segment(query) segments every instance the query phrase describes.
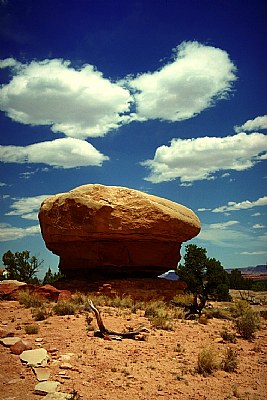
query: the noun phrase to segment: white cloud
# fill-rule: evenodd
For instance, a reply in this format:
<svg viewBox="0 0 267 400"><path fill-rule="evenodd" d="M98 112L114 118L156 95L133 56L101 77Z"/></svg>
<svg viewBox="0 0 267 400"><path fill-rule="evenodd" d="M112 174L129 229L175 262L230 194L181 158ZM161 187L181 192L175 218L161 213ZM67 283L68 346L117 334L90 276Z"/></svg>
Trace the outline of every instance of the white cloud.
<svg viewBox="0 0 267 400"><path fill-rule="evenodd" d="M161 119L171 121L179 121L193 117L205 109L211 106L218 100L225 98L227 94L231 90L232 84L236 79L236 68L229 58L228 54L224 51L218 48L203 45L197 42L184 42L175 49L173 61L166 65L158 71L141 74L134 79L128 81L128 84L136 91L134 95L136 101L137 115L137 119L143 120L154 119Z"/></svg>
<svg viewBox="0 0 267 400"><path fill-rule="evenodd" d="M26 146L0 146L0 161L12 163L44 163L55 167L70 168L85 166L101 166L104 161L109 159L102 154L89 143L80 139L70 138L61 138L51 141L41 142Z"/></svg>
<svg viewBox="0 0 267 400"><path fill-rule="evenodd" d="M255 224L255 226L254 224L252 228L257 229L262 229L266 227L265 225L259 224Z"/></svg>
<svg viewBox="0 0 267 400"><path fill-rule="evenodd" d="M267 196L263 196L265 197L260 198L255 201L246 200L239 203L233 202L234 201L229 201L226 205L218 207L212 210L212 212L219 213L227 211L236 211L249 209L260 206L266 206L267 204Z"/></svg>
<svg viewBox="0 0 267 400"><path fill-rule="evenodd" d="M231 224L224 226L224 224L217 223L219 224L213 224L209 225L207 224L203 224L200 234L195 239L196 241L205 242L210 242L217 246L224 247L235 247L241 243L251 243L251 237L247 232L243 232L239 230L230 229Z"/></svg>
<svg viewBox="0 0 267 400"><path fill-rule="evenodd" d="M259 212L257 212L251 215L254 217L260 216L263 215Z"/></svg>
<svg viewBox="0 0 267 400"><path fill-rule="evenodd" d="M254 133L250 134L240 133L233 136L223 137L208 137L188 139L172 139L169 146L163 145L156 149L154 159L142 162L141 165L148 167L151 171L151 175L145 179L154 183L173 180L179 178L182 183L186 183L201 180L207 180L214 179L214 174L218 172L227 170L242 171L250 168L263 159L262 155L267 152L267 136L261 133Z"/></svg>
<svg viewBox="0 0 267 400"><path fill-rule="evenodd" d="M256 251L250 252L244 251L246 252L242 252L239 254L248 255L263 255L267 254L267 251Z"/></svg>
<svg viewBox="0 0 267 400"><path fill-rule="evenodd" d="M0 60L0 69L8 68L13 67L17 67L21 64L19 63L14 59L12 58L6 58L8 59Z"/></svg>
<svg viewBox="0 0 267 400"><path fill-rule="evenodd" d="M38 234L40 234L40 228L39 224L37 225L32 226L24 228L16 227L14 227L8 224L2 224L1 222L0 227L0 242L2 242L20 239L29 236L34 236Z"/></svg>
<svg viewBox="0 0 267 400"><path fill-rule="evenodd" d="M197 212L198 210L198 212L211 211L211 208L198 208Z"/></svg>
<svg viewBox="0 0 267 400"><path fill-rule="evenodd" d="M6 112L11 119L21 123L33 125L51 125L52 132L63 132L65 135L82 139L89 137L104 136L109 130L118 128L130 118L124 114L129 112L131 97L129 91L103 77L102 73L94 69L92 65L87 64L78 69L71 68L69 61L58 59L39 61L33 61L28 64L21 64L10 58L0 61L0 67L14 67L12 70L14 75L11 81L0 88L0 96L1 110Z"/></svg>
<svg viewBox="0 0 267 400"><path fill-rule="evenodd" d="M7 184L3 182L0 182L0 187L8 186L7 185Z"/></svg>
<svg viewBox="0 0 267 400"><path fill-rule="evenodd" d="M4 215L13 216L20 216L25 219L37 220L38 216L37 215L41 204L46 198L50 196L51 195L38 195L40 196L30 197L20 198L15 200L10 207L12 211L9 212Z"/></svg>
<svg viewBox="0 0 267 400"><path fill-rule="evenodd" d="M259 116L252 120L249 120L242 125L240 126L235 126L235 131L237 132L248 131L250 132L259 130L263 129L267 129L267 115L263 115L265 116Z"/></svg>
<svg viewBox="0 0 267 400"><path fill-rule="evenodd" d="M226 229L231 226L238 224L239 224L239 222L234 220L225 222L218 223L214 223L209 225L210 229Z"/></svg>

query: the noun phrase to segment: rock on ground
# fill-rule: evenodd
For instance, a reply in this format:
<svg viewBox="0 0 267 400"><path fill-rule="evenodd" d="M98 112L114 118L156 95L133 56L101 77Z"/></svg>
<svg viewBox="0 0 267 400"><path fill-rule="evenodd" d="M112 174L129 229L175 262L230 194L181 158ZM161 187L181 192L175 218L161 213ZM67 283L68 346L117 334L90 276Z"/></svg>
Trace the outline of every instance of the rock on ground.
<svg viewBox="0 0 267 400"><path fill-rule="evenodd" d="M180 259L180 251L181 243L190 240L200 232L200 221L193 211L184 206L169 200L128 188L95 184L81 186L66 193L58 194L48 198L42 203L39 213L39 218L43 237L48 248L54 253L60 256L60 269L65 275L74 276L88 272L118 273L126 272L133 275L143 276L147 273L154 276L176 267Z"/></svg>

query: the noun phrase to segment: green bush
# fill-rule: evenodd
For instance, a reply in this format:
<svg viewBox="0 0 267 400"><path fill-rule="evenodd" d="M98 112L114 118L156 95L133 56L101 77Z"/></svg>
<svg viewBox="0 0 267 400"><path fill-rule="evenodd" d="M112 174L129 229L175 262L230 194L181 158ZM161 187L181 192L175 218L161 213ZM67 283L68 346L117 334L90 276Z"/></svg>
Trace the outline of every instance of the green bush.
<svg viewBox="0 0 267 400"><path fill-rule="evenodd" d="M237 366L237 356L235 350L234 350L231 348L227 348L227 349L223 358L221 362L221 369L227 372L233 372L236 370Z"/></svg>
<svg viewBox="0 0 267 400"><path fill-rule="evenodd" d="M19 292L17 297L20 304L21 304L27 308L33 307L34 308L41 307L45 301L40 299L33 294L32 294L27 290L23 290Z"/></svg>
<svg viewBox="0 0 267 400"><path fill-rule="evenodd" d="M46 319L50 316L50 312L44 307L40 307L42 308L36 308L32 310L32 314L35 321L42 321Z"/></svg>
<svg viewBox="0 0 267 400"><path fill-rule="evenodd" d="M237 331L241 336L242 338L246 339L250 339L254 337L254 333L259 329L260 325L260 321L259 314L253 311L252 307L247 307L243 312L236 320L235 322Z"/></svg>
<svg viewBox="0 0 267 400"><path fill-rule="evenodd" d="M66 315L74 315L77 309L77 305L74 304L70 302L58 302L53 306L53 310L54 314L61 316Z"/></svg>
<svg viewBox="0 0 267 400"><path fill-rule="evenodd" d="M37 325L26 325L24 329L25 329L26 334L37 334L39 331L39 326Z"/></svg>
<svg viewBox="0 0 267 400"><path fill-rule="evenodd" d="M214 370L218 369L218 364L217 357L213 349L209 348L204 348L198 355L197 368L197 372L205 376L212 374Z"/></svg>
<svg viewBox="0 0 267 400"><path fill-rule="evenodd" d="M228 331L226 330L228 329L224 329L220 334L224 341L232 343L236 343L236 338L235 334Z"/></svg>

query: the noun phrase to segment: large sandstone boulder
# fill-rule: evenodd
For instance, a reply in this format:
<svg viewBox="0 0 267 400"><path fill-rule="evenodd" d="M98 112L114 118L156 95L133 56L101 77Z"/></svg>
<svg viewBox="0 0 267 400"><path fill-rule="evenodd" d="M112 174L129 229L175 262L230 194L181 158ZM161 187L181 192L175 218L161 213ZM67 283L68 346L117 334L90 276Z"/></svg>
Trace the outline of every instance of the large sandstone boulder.
<svg viewBox="0 0 267 400"><path fill-rule="evenodd" d="M177 203L158 197L127 188L94 184L90 184L75 188L69 192L55 195L48 198L42 203L39 213L39 218L43 237L48 249L60 256L59 269L68 276L78 276L87 272L103 272L107 274L111 272L128 272L129 274L142 275L149 273L155 276L169 269L175 269L180 258L180 249L181 243L191 239L200 232L200 223L193 211Z"/></svg>

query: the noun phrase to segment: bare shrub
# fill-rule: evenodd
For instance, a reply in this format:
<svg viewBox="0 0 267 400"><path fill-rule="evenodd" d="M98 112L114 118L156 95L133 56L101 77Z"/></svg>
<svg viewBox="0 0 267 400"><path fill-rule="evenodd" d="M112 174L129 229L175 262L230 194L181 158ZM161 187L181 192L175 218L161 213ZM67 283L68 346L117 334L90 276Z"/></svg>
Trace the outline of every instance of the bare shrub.
<svg viewBox="0 0 267 400"><path fill-rule="evenodd" d="M227 349L221 362L221 369L227 372L233 372L236 370L237 366L237 356L235 350L229 347Z"/></svg>
<svg viewBox="0 0 267 400"><path fill-rule="evenodd" d="M196 371L200 374L204 375L205 376L212 374L214 370L218 369L218 363L217 356L212 348L205 348L198 354L198 358Z"/></svg>
<svg viewBox="0 0 267 400"><path fill-rule="evenodd" d="M259 314L253 311L252 307L247 307L243 312L236 320L235 322L237 331L241 336L242 338L246 339L250 339L254 337L254 333L259 329L260 325L260 321Z"/></svg>
<svg viewBox="0 0 267 400"><path fill-rule="evenodd" d="M24 307L29 308L33 307L34 308L40 307L44 304L44 300L39 299L36 295L32 294L27 290L23 290L18 293L18 297L17 297L20 304L22 304Z"/></svg>
<svg viewBox="0 0 267 400"><path fill-rule="evenodd" d="M37 325L27 325L24 327L26 334L37 334L39 331L39 326Z"/></svg>
<svg viewBox="0 0 267 400"><path fill-rule="evenodd" d="M66 315L74 315L77 309L77 305L76 305L71 302L58 302L53 306L53 310L54 314L61 316Z"/></svg>

